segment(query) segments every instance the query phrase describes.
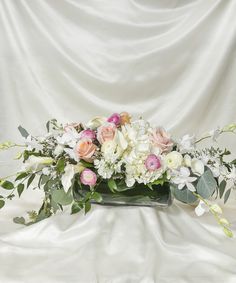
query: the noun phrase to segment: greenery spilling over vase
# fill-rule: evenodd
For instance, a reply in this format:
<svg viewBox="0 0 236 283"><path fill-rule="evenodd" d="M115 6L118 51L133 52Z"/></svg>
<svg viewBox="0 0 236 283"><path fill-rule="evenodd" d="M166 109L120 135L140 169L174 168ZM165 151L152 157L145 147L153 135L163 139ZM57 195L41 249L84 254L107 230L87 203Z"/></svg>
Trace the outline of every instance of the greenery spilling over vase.
<svg viewBox="0 0 236 283"><path fill-rule="evenodd" d="M222 215L222 209L217 203L217 199L223 198L226 203L231 191L236 185L236 160L226 162L225 157L231 154L227 149L220 149L215 143L218 137L227 132L236 134L236 124L231 124L211 131L198 138L194 135L186 135L179 139L172 138L164 128L153 126L142 118L133 119L128 112L113 113L110 117L95 117L87 123L74 123L63 125L59 123L54 119L46 122L47 133L42 136L31 136L22 126L17 127L24 139L22 144L7 142L0 144L0 149L5 150L15 147L22 149L16 158L22 160L22 166L18 173L9 176L0 178L0 185L4 192L0 196L0 208L4 207L7 200L12 200L16 195L20 197L24 190L31 187L44 191L44 198L39 211L29 211L27 220L23 217L15 217L14 222L29 225L48 217L70 204L72 215L84 209L85 213L89 211L92 203L97 203L115 205L144 205L155 206L155 202L160 206L166 206L171 204L172 197L186 204L196 204L195 213L200 216L206 212L211 212L227 236L232 237L233 233L230 229L230 224ZM198 146L204 139L212 139L213 146L203 148Z"/></svg>

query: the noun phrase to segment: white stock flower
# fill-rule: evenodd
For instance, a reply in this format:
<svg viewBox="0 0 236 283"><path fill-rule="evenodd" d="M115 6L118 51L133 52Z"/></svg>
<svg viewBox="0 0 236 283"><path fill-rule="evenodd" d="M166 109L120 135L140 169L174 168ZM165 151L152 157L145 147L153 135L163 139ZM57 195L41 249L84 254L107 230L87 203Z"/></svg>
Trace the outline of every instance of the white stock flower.
<svg viewBox="0 0 236 283"><path fill-rule="evenodd" d="M206 212L209 212L209 207L201 200L200 200L198 205L195 209L195 212L197 216L201 216L202 215Z"/></svg>
<svg viewBox="0 0 236 283"><path fill-rule="evenodd" d="M175 174L171 179L173 183L177 184L178 185L178 189L182 190L185 186L186 186L188 190L193 191L195 191L196 190L192 183L193 182L198 179L195 177L191 177L190 175L190 171L189 169L185 167L181 167L179 171L174 172Z"/></svg>
<svg viewBox="0 0 236 283"><path fill-rule="evenodd" d="M171 151L173 152L168 153L165 157L166 166L171 169L175 169L179 168L182 164L183 160L183 156L181 155L182 154L176 151Z"/></svg>
<svg viewBox="0 0 236 283"><path fill-rule="evenodd" d="M194 158L191 162L191 166L192 172L198 175L202 175L204 172L204 163L200 160L199 160L196 158Z"/></svg>

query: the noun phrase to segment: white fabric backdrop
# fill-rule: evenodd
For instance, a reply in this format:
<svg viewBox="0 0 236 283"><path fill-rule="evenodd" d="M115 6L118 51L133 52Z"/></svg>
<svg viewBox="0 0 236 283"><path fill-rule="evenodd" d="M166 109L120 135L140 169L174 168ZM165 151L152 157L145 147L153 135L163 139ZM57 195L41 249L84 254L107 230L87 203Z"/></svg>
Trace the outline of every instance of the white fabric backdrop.
<svg viewBox="0 0 236 283"><path fill-rule="evenodd" d="M0 140L21 140L16 130L19 123L35 134L42 133L46 121L50 118L56 118L64 122L86 120L95 115L108 115L113 112L128 111L135 115L141 115L154 123L163 125L177 136L187 133L198 133L235 120L236 95L235 90L236 64L236 0L79 0L24 0L0 0ZM27 228L12 223L11 218L38 206L41 195L27 191L24 197L0 211L0 282L34 283L38 282L125 283L135 282L149 283L153 282L168 283L203 282L236 283L236 250L235 239L226 239L210 215L198 218L194 215L193 208L176 203L166 212L148 208L114 208L94 206L92 212L87 216L64 213ZM1 153L0 176L10 173L17 165L9 161L14 154ZM224 210L231 221L235 221L235 196ZM235 137L226 138L226 145L236 154Z"/></svg>

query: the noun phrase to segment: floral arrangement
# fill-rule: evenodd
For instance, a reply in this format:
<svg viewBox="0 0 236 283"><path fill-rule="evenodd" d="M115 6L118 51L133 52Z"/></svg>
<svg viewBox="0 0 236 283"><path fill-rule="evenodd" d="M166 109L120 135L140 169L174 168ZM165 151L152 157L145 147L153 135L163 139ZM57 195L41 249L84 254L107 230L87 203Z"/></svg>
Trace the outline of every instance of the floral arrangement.
<svg viewBox="0 0 236 283"><path fill-rule="evenodd" d="M28 212L29 221L22 217L13 218L15 222L27 225L37 222L52 215L65 206L70 205L72 214L84 209L86 214L90 209L92 201L102 202L102 196L97 189L101 182L112 195L121 191L132 190L138 184L142 184L144 190L157 190L156 185L162 186L167 183L174 198L182 202L190 204L196 204L195 213L200 216L205 212L210 211L220 225L227 236L232 237L233 233L230 229L230 224L222 215L222 210L215 200L217 198L223 198L225 203L228 199L231 191L236 185L236 161L225 161L225 156L230 155L228 149L223 150L217 147L211 147L199 149L198 145L203 139L211 138L215 141L222 134L227 132L236 133L236 124L228 125L210 132L197 139L194 135L186 135L176 141L161 127L156 127L141 118L133 120L129 113L123 112L114 114L109 117L95 117L86 124L76 123L61 125L54 119L46 123L47 134L43 136L31 136L22 126L17 127L24 138L24 144L5 142L0 145L1 150L17 147L24 149L15 157L23 161L22 168L15 174L0 179L0 187L9 193L0 195L0 209L4 206L6 201L14 198L17 193L19 198L25 189L33 185L44 192L44 199L38 212L34 211ZM87 187L86 194L81 194L79 198L75 197L75 190L83 191Z"/></svg>

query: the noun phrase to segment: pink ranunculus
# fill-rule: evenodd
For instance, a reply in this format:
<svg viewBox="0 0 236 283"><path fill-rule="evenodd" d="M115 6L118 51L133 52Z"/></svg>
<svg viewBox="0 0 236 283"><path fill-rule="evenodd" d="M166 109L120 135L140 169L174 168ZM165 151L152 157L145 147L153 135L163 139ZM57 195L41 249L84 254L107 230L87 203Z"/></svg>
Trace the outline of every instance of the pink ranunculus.
<svg viewBox="0 0 236 283"><path fill-rule="evenodd" d="M161 153L167 153L171 151L173 147L174 144L170 136L163 128L159 127L152 131L150 138L152 143L154 147L158 147L160 149Z"/></svg>
<svg viewBox="0 0 236 283"><path fill-rule="evenodd" d="M81 139L76 145L75 150L76 154L79 158L84 160L88 162L92 162L93 160L93 156L97 148L98 147L94 144L92 142L90 139Z"/></svg>
<svg viewBox="0 0 236 283"><path fill-rule="evenodd" d="M161 166L161 162L159 157L154 154L150 154L150 156L149 154L145 161L145 166L148 171L154 171L160 168Z"/></svg>
<svg viewBox="0 0 236 283"><path fill-rule="evenodd" d="M96 134L95 131L94 131L90 129L85 129L87 130L83 130L80 134L80 137L83 138L94 140L96 138Z"/></svg>
<svg viewBox="0 0 236 283"><path fill-rule="evenodd" d="M111 123L114 123L117 127L120 123L120 119L121 120L120 114L116 113L113 114L109 117L107 121Z"/></svg>
<svg viewBox="0 0 236 283"><path fill-rule="evenodd" d="M104 142L113 140L115 136L116 132L116 126L114 124L110 123L111 124L100 126L98 129L97 134L97 138L100 143L101 144L105 143Z"/></svg>
<svg viewBox="0 0 236 283"><path fill-rule="evenodd" d="M91 170L87 168L85 169L81 172L80 179L81 183L85 185L94 186L96 184L97 178L96 174Z"/></svg>

